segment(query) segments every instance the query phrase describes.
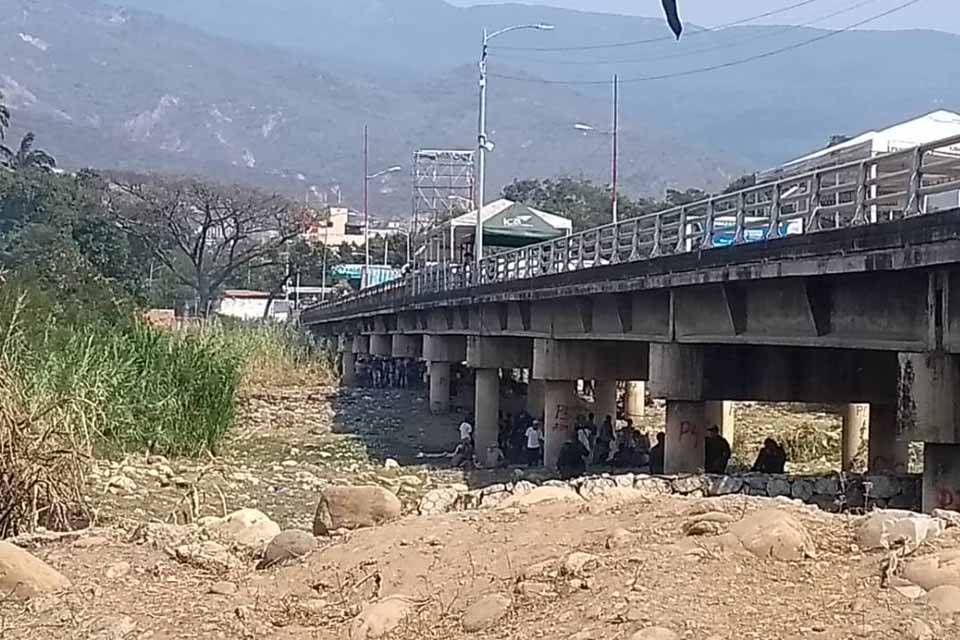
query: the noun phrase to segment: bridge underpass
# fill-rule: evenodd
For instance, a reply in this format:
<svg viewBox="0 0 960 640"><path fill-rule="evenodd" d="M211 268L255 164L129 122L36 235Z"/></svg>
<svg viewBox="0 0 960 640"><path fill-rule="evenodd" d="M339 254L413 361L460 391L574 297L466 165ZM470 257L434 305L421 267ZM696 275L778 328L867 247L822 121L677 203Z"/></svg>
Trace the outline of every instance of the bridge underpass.
<svg viewBox="0 0 960 640"><path fill-rule="evenodd" d="M485 258L477 268L443 265L341 301L305 311L302 322L320 335L339 338L346 382L356 354L425 358L430 364L432 410L448 410L450 364L465 363L476 372L477 450L496 437L498 370L529 369L532 409L543 407L546 463L551 466L573 426L576 381L596 381L597 407L614 407L616 382L629 382L634 410L643 385L667 403L665 473L695 472L703 468L703 438L731 400L844 404L845 464L867 436L873 470L903 469L908 441L925 442L923 508L960 508L960 247L960 207L936 212L927 206L927 195L960 187L960 160L942 151L956 141L790 179L645 218L591 230L566 239ZM805 231L759 242L742 241L749 224L779 230L786 219L802 220ZM711 228L726 215L735 219L737 242L733 247L711 248Z"/></svg>

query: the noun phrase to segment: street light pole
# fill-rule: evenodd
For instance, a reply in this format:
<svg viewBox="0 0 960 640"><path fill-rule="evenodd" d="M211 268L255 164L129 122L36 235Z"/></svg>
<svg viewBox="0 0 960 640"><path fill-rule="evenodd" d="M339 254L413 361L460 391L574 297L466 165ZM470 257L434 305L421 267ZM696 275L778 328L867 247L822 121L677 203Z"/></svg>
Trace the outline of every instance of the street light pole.
<svg viewBox="0 0 960 640"><path fill-rule="evenodd" d="M364 177L363 190L364 237L365 251L365 267L363 275L361 279L361 288L365 288L369 280L369 272L371 264L370 251L369 226L368 195L369 179L370 181L368 166L368 128L365 124L363 135L363 173Z"/></svg>
<svg viewBox="0 0 960 640"><path fill-rule="evenodd" d="M618 223L618 166L619 144L619 78L615 73L613 80L613 128L612 157L612 216L614 224Z"/></svg>
<svg viewBox="0 0 960 640"><path fill-rule="evenodd" d="M475 235L475 264L478 275L483 254L483 223L481 213L485 203L486 161L486 153L493 150L493 144L488 140L486 128L487 86L487 62L489 43L492 39L509 32L519 30L535 30L548 31L554 29L551 24L536 24L516 25L498 30L490 33L484 27L481 54L479 64L480 79L478 127L478 166Z"/></svg>

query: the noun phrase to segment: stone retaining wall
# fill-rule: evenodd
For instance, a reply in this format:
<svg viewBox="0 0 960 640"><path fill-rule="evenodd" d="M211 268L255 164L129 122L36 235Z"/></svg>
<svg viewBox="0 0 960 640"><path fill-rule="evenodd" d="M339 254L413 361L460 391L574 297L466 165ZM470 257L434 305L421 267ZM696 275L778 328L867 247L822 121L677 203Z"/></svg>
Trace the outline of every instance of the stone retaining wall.
<svg viewBox="0 0 960 640"><path fill-rule="evenodd" d="M581 497L588 500L600 497L608 490L616 488L630 488L652 495L718 496L734 494L774 497L785 496L834 512L892 508L920 510L922 481L920 475L880 475L838 474L811 476L751 474L723 475L655 476L628 473L616 475L607 474L577 478L569 481L547 480L539 485L573 489ZM526 479L507 484L498 484L471 491L466 485L454 485L430 491L421 500L419 510L423 515L483 508L494 508L512 496L523 495L534 490L538 485Z"/></svg>

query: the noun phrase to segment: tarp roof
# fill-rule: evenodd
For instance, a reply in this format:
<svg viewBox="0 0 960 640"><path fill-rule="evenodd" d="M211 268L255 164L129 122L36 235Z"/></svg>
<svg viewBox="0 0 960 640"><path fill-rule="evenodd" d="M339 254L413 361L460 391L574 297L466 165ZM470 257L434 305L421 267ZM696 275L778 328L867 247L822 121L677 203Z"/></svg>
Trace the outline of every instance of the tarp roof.
<svg viewBox="0 0 960 640"><path fill-rule="evenodd" d="M762 172L759 177L764 178L787 174L795 174L838 163L911 148L923 144L945 138L960 135L960 114L945 110L940 110L892 126L881 130L871 130L843 142L792 160L778 167Z"/></svg>
<svg viewBox="0 0 960 640"><path fill-rule="evenodd" d="M558 215L549 213L506 199L501 199L484 206L480 212L484 230L484 239L492 246L522 246L567 235L572 232L573 224L571 220ZM451 220L446 225L455 232L461 229L472 231L476 228L477 212L474 210Z"/></svg>

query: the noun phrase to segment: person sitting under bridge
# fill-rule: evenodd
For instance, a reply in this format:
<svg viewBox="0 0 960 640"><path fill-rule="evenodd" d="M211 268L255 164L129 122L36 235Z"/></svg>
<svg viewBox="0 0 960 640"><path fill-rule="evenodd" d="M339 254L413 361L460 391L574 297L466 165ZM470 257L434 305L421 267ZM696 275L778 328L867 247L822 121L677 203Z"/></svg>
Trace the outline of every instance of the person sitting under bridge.
<svg viewBox="0 0 960 640"><path fill-rule="evenodd" d="M650 450L650 472L654 475L662 475L664 472L664 454L665 432L659 432L656 437L657 442Z"/></svg>
<svg viewBox="0 0 960 640"><path fill-rule="evenodd" d="M561 479L568 480L583 475L586 470L586 458L590 455L589 451L574 433L568 439L561 449L557 464L557 468Z"/></svg>
<svg viewBox="0 0 960 640"><path fill-rule="evenodd" d="M759 453L756 461L752 468L753 472L773 474L783 474L785 470L785 466L787 459L786 451L772 438L767 438L764 442L763 446Z"/></svg>
<svg viewBox="0 0 960 640"><path fill-rule="evenodd" d="M731 448L729 442L721 435L719 426L715 425L709 429L704 445L705 447L705 472L711 474L721 474L725 473L731 456Z"/></svg>

